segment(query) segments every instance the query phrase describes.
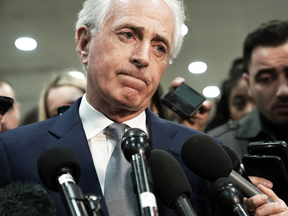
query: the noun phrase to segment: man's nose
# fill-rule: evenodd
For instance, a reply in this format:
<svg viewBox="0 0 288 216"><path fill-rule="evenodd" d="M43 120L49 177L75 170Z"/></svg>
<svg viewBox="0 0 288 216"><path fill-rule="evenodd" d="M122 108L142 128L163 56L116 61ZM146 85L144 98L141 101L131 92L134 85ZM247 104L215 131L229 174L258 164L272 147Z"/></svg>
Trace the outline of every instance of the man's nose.
<svg viewBox="0 0 288 216"><path fill-rule="evenodd" d="M133 53L130 60L132 64L139 68L147 67L149 65L150 61L150 43L146 42L142 42L137 44L133 51Z"/></svg>
<svg viewBox="0 0 288 216"><path fill-rule="evenodd" d="M279 84L276 94L277 97L281 98L286 97L284 98L288 98L288 80L287 78L283 78L283 80L281 77Z"/></svg>

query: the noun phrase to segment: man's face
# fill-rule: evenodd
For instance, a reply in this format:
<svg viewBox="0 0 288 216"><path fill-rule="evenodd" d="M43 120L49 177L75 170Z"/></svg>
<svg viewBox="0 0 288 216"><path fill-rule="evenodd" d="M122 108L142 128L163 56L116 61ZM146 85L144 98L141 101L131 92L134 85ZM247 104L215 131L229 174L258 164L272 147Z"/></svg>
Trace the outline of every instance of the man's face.
<svg viewBox="0 0 288 216"><path fill-rule="evenodd" d="M256 47L252 53L251 62L249 68L249 79L247 75L246 80L250 81L249 82L250 88L250 93L252 96L256 106L259 110L267 119L276 124L280 125L288 123L288 43L284 43L286 44L275 47Z"/></svg>
<svg viewBox="0 0 288 216"><path fill-rule="evenodd" d="M146 108L158 85L168 63L173 40L174 28L174 17L171 9L164 0L125 0L121 1L115 1L114 12L97 35L89 39L87 45L84 49L84 53L79 54L81 61L86 65L87 75L87 99L92 106L105 114L110 111L122 113L126 111L131 112L141 112ZM78 54L80 41L77 38ZM77 36L81 38L78 29Z"/></svg>
<svg viewBox="0 0 288 216"><path fill-rule="evenodd" d="M12 108L7 111L3 117L1 123L1 132L4 132L15 128L19 126L20 116L20 110L19 103L15 102ZM0 95L10 97L14 99L15 97L14 92L10 86L8 84L4 83L0 86Z"/></svg>

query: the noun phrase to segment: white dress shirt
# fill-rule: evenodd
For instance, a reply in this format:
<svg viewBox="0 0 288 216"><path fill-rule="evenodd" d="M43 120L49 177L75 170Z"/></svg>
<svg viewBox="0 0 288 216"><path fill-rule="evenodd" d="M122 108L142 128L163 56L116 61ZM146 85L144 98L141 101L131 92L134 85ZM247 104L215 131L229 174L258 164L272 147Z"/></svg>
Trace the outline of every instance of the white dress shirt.
<svg viewBox="0 0 288 216"><path fill-rule="evenodd" d="M116 141L106 128L108 126L114 122L108 118L100 112L95 109L87 102L86 98L86 94L84 94L81 101L79 108L79 113L89 146L93 160L96 171L103 194L104 194L104 186L106 170L108 163L116 144ZM139 128L147 133L146 120L146 114L144 110L140 115L128 121L122 122L131 128Z"/></svg>

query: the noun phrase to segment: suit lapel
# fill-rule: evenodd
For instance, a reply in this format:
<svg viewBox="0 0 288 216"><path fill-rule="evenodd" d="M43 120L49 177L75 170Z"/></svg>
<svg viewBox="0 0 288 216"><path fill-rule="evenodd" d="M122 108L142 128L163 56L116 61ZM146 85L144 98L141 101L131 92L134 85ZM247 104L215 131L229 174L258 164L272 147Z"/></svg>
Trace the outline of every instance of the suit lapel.
<svg viewBox="0 0 288 216"><path fill-rule="evenodd" d="M81 99L79 99L60 117L59 117L52 127L48 130L50 134L58 139L55 143L45 147L45 149L55 146L59 146L59 145L67 147L75 153L79 159L81 164L81 177L78 185L82 190L84 195L91 193L101 197L102 200L101 205L104 215L108 215L107 209L96 172L91 154L82 124L78 111ZM172 139L177 134L177 130L170 124L167 124L167 121L157 117L148 108L146 110L148 130L152 145L152 149L161 149L170 152L176 157L180 157L179 145Z"/></svg>
<svg viewBox="0 0 288 216"><path fill-rule="evenodd" d="M103 211L107 216L107 209L104 200L102 192L92 158L91 154L86 137L78 111L81 100L80 98L61 116L49 130L50 133L58 138L58 140L50 146L45 147L48 148L55 146L64 146L68 148L74 152L77 156L80 161L81 167L81 175L80 180L78 184L82 190L84 195L91 193L95 195L100 196L102 201L101 206Z"/></svg>
<svg viewBox="0 0 288 216"><path fill-rule="evenodd" d="M162 119L158 117L154 114L148 109L146 109L147 122L149 134L152 145L152 149L161 149L167 151L171 153L176 157L180 157L179 144L177 146L177 142L175 142L173 138L175 137L178 132L172 125L167 123L167 120Z"/></svg>

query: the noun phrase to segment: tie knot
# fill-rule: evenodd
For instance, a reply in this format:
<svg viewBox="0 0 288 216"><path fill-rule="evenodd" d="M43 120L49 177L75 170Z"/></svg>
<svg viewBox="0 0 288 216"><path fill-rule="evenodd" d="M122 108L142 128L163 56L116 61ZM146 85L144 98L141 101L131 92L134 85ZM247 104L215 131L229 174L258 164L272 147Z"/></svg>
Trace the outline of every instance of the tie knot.
<svg viewBox="0 0 288 216"><path fill-rule="evenodd" d="M126 125L123 123L114 123L110 125L109 124L108 128L115 138L119 141L121 140L125 132Z"/></svg>

